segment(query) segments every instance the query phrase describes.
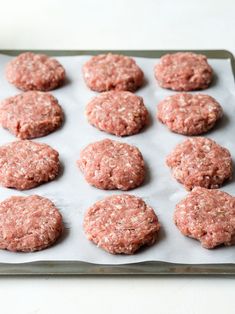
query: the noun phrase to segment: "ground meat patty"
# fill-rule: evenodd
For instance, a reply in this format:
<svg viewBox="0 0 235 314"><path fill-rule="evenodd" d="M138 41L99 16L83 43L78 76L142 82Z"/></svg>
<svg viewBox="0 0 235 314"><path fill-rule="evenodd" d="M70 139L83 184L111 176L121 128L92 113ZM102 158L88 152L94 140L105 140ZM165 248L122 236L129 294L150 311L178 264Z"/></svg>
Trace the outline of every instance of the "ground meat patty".
<svg viewBox="0 0 235 314"><path fill-rule="evenodd" d="M60 86L64 82L65 78L65 71L62 65L58 61L47 56L42 54L35 54L30 52L26 52L21 54L12 60L7 64L6 71L6 76L7 80L18 88L25 91L31 90L48 91L56 88Z"/></svg>
<svg viewBox="0 0 235 314"><path fill-rule="evenodd" d="M198 187L193 189L193 190L187 197L177 204L174 215L174 221L179 230L185 235L199 240L204 248L210 249L222 244L227 245L235 244L235 198L224 192L217 190L210 190Z"/></svg>
<svg viewBox="0 0 235 314"><path fill-rule="evenodd" d="M87 106L86 110L86 114L89 122L96 127L101 130L119 136L125 136L135 134L139 132L147 123L148 119L148 112L143 102L142 97L135 95L130 92L124 91L111 91L109 92L105 92L100 94L93 99L91 101Z"/></svg>
<svg viewBox="0 0 235 314"><path fill-rule="evenodd" d="M187 52L178 52L180 53L168 54L161 57L160 62L156 65L155 70L155 76L158 82L161 87L178 91L187 91L203 89L207 88L211 82L213 73L212 69L208 63L206 56L200 54L196 54Z"/></svg>
<svg viewBox="0 0 235 314"><path fill-rule="evenodd" d="M109 196L102 200L97 202L91 207L90 207L85 215L84 224L84 229L88 239L92 241L97 245L112 254L134 254L141 246L146 245L151 246L156 240L160 226L158 219L152 208L147 205L142 199L131 195L123 194L121 195Z"/></svg>
<svg viewBox="0 0 235 314"><path fill-rule="evenodd" d="M84 64L83 69L83 73L86 84L91 89L99 92L111 90L124 91L134 91L142 85L144 76L142 70L138 67L136 63L132 58L125 56L108 53L96 56L94 56L88 61Z"/></svg>
<svg viewBox="0 0 235 314"><path fill-rule="evenodd" d="M30 91L8 98L1 102L0 109L0 122L3 127L7 129L16 136L22 139L27 139L34 138L46 135L51 132L55 130L61 126L63 119L63 113L62 109L58 103L57 99L52 95L48 93L41 92L35 91Z"/></svg>
<svg viewBox="0 0 235 314"><path fill-rule="evenodd" d="M0 183L2 186L14 188L20 190L24 190L32 188L44 182L51 181L58 175L60 167L59 156L58 152L53 149L48 145L27 140L22 140L6 144L0 147Z"/></svg>
<svg viewBox="0 0 235 314"><path fill-rule="evenodd" d="M172 131L180 134L189 135L198 135L206 132L212 128L215 124L218 119L222 117L223 111L221 106L215 99L210 96L202 94L192 94L180 93L168 97L163 100L158 104L158 108L157 117L162 123L166 124L168 128Z"/></svg>
<svg viewBox="0 0 235 314"><path fill-rule="evenodd" d="M58 210L55 206L49 199L36 195L30 196L14 196L7 199L0 203L0 249L5 249L11 251L33 252L44 249L50 246L58 239L62 232L63 228L62 218Z"/></svg>
<svg viewBox="0 0 235 314"><path fill-rule="evenodd" d="M190 190L194 187L199 186L207 188L217 188L222 185L223 182L232 177L232 161L230 153L227 149L222 147L212 140L207 138L199 137L189 138L182 143L177 145L171 154L167 157L166 164L172 169L173 175L178 181L184 185L186 189Z"/></svg>
<svg viewBox="0 0 235 314"><path fill-rule="evenodd" d="M143 158L139 150L134 146L116 141L106 139L91 144L82 150L78 164L79 167L84 174L86 181L97 188L110 190L113 189L128 190L137 187L143 183L145 175L145 166Z"/></svg>

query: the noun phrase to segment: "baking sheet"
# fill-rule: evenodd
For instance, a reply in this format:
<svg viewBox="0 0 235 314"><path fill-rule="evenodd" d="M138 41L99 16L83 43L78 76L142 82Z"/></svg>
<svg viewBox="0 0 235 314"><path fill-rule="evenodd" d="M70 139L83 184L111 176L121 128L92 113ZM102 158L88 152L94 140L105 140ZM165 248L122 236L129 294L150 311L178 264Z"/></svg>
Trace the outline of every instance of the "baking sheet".
<svg viewBox="0 0 235 314"><path fill-rule="evenodd" d="M48 197L54 201L62 213L66 227L66 231L64 235L56 245L44 251L33 253L13 253L5 251L0 251L0 263L21 263L35 261L82 261L100 264L120 264L137 263L143 261L160 261L189 264L202 264L235 263L235 247L222 247L210 251L203 249L197 241L182 236L172 222L172 215L176 203L187 194L182 186L174 180L164 162L166 155L181 141L186 137L172 133L155 119L156 105L163 97L174 93L157 87L153 74L153 66L159 59L134 58L145 72L146 84L136 94L143 96L152 118L151 125L139 134L121 139L97 130L88 124L84 115L85 104L96 94L88 89L83 81L81 70L82 65L90 56L79 56L75 57L58 57L58 59L66 68L68 79L64 87L52 92L59 100L65 112L66 118L65 124L60 130L36 141L48 143L60 152L62 162L64 166L63 172L59 178L52 182L22 193L10 189L0 188L0 201L12 195L37 194ZM143 249L133 256L113 256L98 248L86 239L82 229L82 221L85 210L96 201L108 195L123 193L119 191L102 191L88 185L76 167L76 163L81 149L91 142L105 138L110 138L122 141L138 146L142 152L148 167L148 176L143 186L129 192L131 194L140 196L155 209L161 223L162 228L158 242L152 247ZM235 151L234 135L235 107L234 82L230 60L209 59L209 61L215 72L215 80L211 87L204 92L216 98L224 108L225 116L217 126L206 135L231 150L232 156ZM4 80L4 67L11 57L0 55L0 99L17 94L19 91ZM0 129L0 145L15 139L8 131ZM233 180L221 189L235 195L235 181Z"/></svg>

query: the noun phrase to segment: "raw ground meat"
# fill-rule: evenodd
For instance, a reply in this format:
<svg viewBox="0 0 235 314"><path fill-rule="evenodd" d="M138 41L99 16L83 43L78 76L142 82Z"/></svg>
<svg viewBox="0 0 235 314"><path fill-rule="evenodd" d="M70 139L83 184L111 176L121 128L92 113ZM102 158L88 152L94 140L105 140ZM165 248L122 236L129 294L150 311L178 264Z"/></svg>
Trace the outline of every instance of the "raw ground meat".
<svg viewBox="0 0 235 314"><path fill-rule="evenodd" d="M194 138L190 138L177 145L171 154L167 157L166 162L167 164L172 170L173 175L175 179L184 185L186 189L190 190L194 187L198 186L208 188L217 188L223 184L225 180L232 178L232 159L229 151L225 148L219 145L214 141L208 138L200 137L196 137Z"/></svg>
<svg viewBox="0 0 235 314"><path fill-rule="evenodd" d="M28 91L15 96L8 98L1 102L0 109L0 122L3 127L7 129L12 133L19 138L23 139L27 139L39 137L44 136L52 132L61 126L63 119L63 113L62 109L58 103L57 99L51 94L37 91Z"/></svg>
<svg viewBox="0 0 235 314"><path fill-rule="evenodd" d="M180 134L189 135L198 135L206 132L212 128L215 124L217 120L221 118L223 114L223 110L219 103L215 99L208 95L202 94L195 94L179 93L165 98L158 104L158 108L157 117L162 123L166 124L168 128L172 131Z"/></svg>
<svg viewBox="0 0 235 314"><path fill-rule="evenodd" d="M86 84L91 89L99 92L112 90L123 91L134 91L140 87L143 83L144 75L142 71L133 59L127 56L108 53L94 56L84 64L83 69L83 73Z"/></svg>
<svg viewBox="0 0 235 314"><path fill-rule="evenodd" d="M157 217L152 208L147 205L142 199L131 195L123 194L121 195L109 196L102 200L97 202L91 207L90 207L85 215L84 222L84 229L88 239L94 242L98 246L112 254L134 254L141 246L146 245L150 246L155 243L160 227Z"/></svg>
<svg viewBox="0 0 235 314"><path fill-rule="evenodd" d="M161 57L160 61L155 67L155 77L161 87L178 91L189 91L202 89L206 89L212 81L213 71L210 65L208 64L206 56L199 54L192 53L188 52L178 52L180 53L168 54Z"/></svg>
<svg viewBox="0 0 235 314"><path fill-rule="evenodd" d="M112 91L108 92L104 92L93 98L86 108L86 113L89 123L101 130L118 136L123 136L132 135L137 133L147 124L148 120L148 112L143 102L142 98L130 92L124 91Z"/></svg>
<svg viewBox="0 0 235 314"><path fill-rule="evenodd" d="M92 185L98 188L108 190L114 189L127 190L132 189L139 186L143 183L145 175L145 165L141 152L134 146L128 145L128 144L108 139L106 139L90 144L82 150L78 164L79 168L83 173L87 182Z"/></svg>
<svg viewBox="0 0 235 314"><path fill-rule="evenodd" d="M61 64L57 60L42 54L35 54L30 52L26 52L21 54L12 60L7 64L6 71L6 77L9 82L14 85L18 88L25 91L31 90L48 91L56 88L62 85L65 79L65 70Z"/></svg>
<svg viewBox="0 0 235 314"><path fill-rule="evenodd" d="M5 187L15 188L19 190L26 190L37 186L44 182L52 181L58 175L60 167L59 156L58 152L53 149L48 145L27 140L21 140L5 144L7 145L0 146L0 184Z"/></svg>
<svg viewBox="0 0 235 314"><path fill-rule="evenodd" d="M174 220L176 225L182 234L199 240L204 248L210 249L222 244L227 245L235 244L235 198L224 192L217 190L210 190L198 187L193 189L193 190L187 197L177 204L174 215Z"/></svg>
<svg viewBox="0 0 235 314"><path fill-rule="evenodd" d="M33 252L44 249L52 245L58 239L62 232L63 226L62 217L55 205L48 199L37 195L33 195L31 196L14 196L7 199L0 203L0 249L5 249L11 251Z"/></svg>

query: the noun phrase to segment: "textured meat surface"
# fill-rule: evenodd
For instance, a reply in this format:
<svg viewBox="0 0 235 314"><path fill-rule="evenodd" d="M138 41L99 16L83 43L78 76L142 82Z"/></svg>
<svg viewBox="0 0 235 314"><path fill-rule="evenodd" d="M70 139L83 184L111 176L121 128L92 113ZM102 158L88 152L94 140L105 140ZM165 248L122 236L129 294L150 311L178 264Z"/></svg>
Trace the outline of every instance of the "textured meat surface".
<svg viewBox="0 0 235 314"><path fill-rule="evenodd" d="M151 245L155 243L160 226L158 219L152 208L147 205L142 199L131 195L123 194L121 195L110 196L102 200L97 202L91 207L90 207L85 215L84 222L84 230L89 240L93 241L96 245L113 254L132 254L144 245Z"/></svg>
<svg viewBox="0 0 235 314"><path fill-rule="evenodd" d="M32 188L44 182L51 181L58 175L60 167L59 156L58 152L53 149L48 145L27 140L20 140L4 145L0 147L0 182L2 186L14 188L19 190L23 190Z"/></svg>
<svg viewBox="0 0 235 314"><path fill-rule="evenodd" d="M223 110L219 103L213 98L211 96L203 94L194 94L180 93L167 97L158 104L158 108L157 117L162 123L166 124L168 128L172 131L180 134L189 135L198 135L206 132L212 128L215 124L218 119L222 117L223 113Z"/></svg>
<svg viewBox="0 0 235 314"><path fill-rule="evenodd" d="M226 180L232 178L232 161L230 153L227 149L219 145L214 141L210 139L201 137L196 137L194 138L190 138L177 145L173 151L167 158L166 163L172 170L173 176L189 190L197 186L208 188L218 188Z"/></svg>
<svg viewBox="0 0 235 314"><path fill-rule="evenodd" d="M7 80L18 88L25 91L31 90L48 91L56 88L60 86L64 82L65 78L65 71L62 65L58 61L47 56L42 54L35 54L30 52L26 52L21 54L8 63L6 69L6 76Z"/></svg>
<svg viewBox="0 0 235 314"><path fill-rule="evenodd" d="M174 215L174 221L179 230L185 235L196 239L200 241L203 247L208 248L213 248L222 244L227 245L231 245L235 243L235 198L224 192L217 190L210 190L198 187L193 189L193 190L187 197L177 204Z"/></svg>
<svg viewBox="0 0 235 314"><path fill-rule="evenodd" d="M120 142L106 139L88 145L87 147L82 150L78 164L79 167L84 174L86 181L90 184L98 188L111 190L112 189L128 190L137 187L143 183L145 175L145 164L141 153L136 147Z"/></svg>
<svg viewBox="0 0 235 314"><path fill-rule="evenodd" d="M55 206L49 199L35 195L27 196L28 197L16 196L7 199L0 203L0 248L9 250L10 251L15 251L30 252L44 249L50 246L58 239L62 232L63 228L62 218L58 210Z"/></svg>
<svg viewBox="0 0 235 314"><path fill-rule="evenodd" d="M37 91L28 91L12 97L10 97L2 101L0 107L0 122L3 127L7 129L12 133L19 138L23 139L27 139L39 137L46 135L51 132L55 130L61 126L63 119L63 113L62 109L58 103L57 99L51 94Z"/></svg>
<svg viewBox="0 0 235 314"><path fill-rule="evenodd" d="M158 82L161 87L178 91L186 91L204 89L208 87L212 80L213 73L212 69L208 63L206 56L200 54L196 54L187 52L178 52L180 53L168 54L161 57L160 62L156 65L155 70L155 76Z"/></svg>
<svg viewBox="0 0 235 314"><path fill-rule="evenodd" d="M143 102L142 97L135 95L130 92L124 91L112 91L108 92L104 92L93 98L86 108L86 113L89 123L101 130L119 136L125 136L135 134L139 132L148 122L148 112Z"/></svg>
<svg viewBox="0 0 235 314"><path fill-rule="evenodd" d="M134 91L142 85L143 83L144 74L133 59L129 57L121 55L110 54L104 54L93 57L84 64L83 69L83 73L86 84L91 89L99 92L111 90L126 91Z"/></svg>

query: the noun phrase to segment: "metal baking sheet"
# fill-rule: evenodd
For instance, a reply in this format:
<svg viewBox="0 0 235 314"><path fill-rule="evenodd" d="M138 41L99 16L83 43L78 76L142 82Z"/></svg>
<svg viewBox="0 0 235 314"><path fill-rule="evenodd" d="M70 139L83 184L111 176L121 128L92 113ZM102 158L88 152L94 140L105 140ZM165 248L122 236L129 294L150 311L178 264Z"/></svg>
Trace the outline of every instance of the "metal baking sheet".
<svg viewBox="0 0 235 314"><path fill-rule="evenodd" d="M36 262L17 264L12 264L0 263L0 275L39 275L43 274L50 275L69 275L73 274L86 275L103 275L110 274L114 275L123 274L127 275L136 274L144 275L151 274L170 274L174 275L181 274L224 274L235 274L235 265L231 264L195 265L177 264L162 262L142 262L134 264L118 265L99 265L90 263L69 261L48 261L44 262ZM235 65L233 56L230 52L223 50L197 50L197 52L205 54L208 58L223 59L230 59L233 70L233 75L235 72ZM164 54L177 51L159 51L112 51L114 52L137 57L158 58ZM49 55L56 56L91 55L109 52L107 51L33 51L39 53L45 53ZM14 56L24 51L8 50L1 50L0 53Z"/></svg>

